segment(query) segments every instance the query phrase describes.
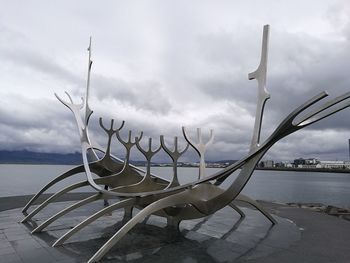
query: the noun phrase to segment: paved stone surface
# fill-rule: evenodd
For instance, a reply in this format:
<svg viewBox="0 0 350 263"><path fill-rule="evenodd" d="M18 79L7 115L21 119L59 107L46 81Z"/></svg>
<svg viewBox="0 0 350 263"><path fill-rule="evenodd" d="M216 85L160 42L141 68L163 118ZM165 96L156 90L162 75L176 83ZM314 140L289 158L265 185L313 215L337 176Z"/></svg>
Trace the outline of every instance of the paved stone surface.
<svg viewBox="0 0 350 263"><path fill-rule="evenodd" d="M349 246L350 242L350 222L341 219L299 208L292 208L284 205L264 203L276 216L278 224L274 226L256 210L244 206L242 209L247 215L244 219L240 219L239 215L229 207L222 209L212 216L202 219L185 221L181 223L181 233L170 232L164 228L166 224L164 219L153 215L146 221L136 227L119 242L105 257L101 262L181 262L185 263L198 262L329 262L349 262L350 256ZM121 226L123 211L117 211L105 216L82 230L71 238L62 246L55 248L51 247L55 240L89 215L103 207L102 201L82 207L61 218L39 234L31 235L30 230L61 209L74 202L69 201L51 204L39 213L28 223L24 224L18 223L23 217L20 208L0 212L0 262L86 262Z"/></svg>
<svg viewBox="0 0 350 263"><path fill-rule="evenodd" d="M0 200L0 212L3 211L12 209L17 208L23 208L33 196L34 195L24 195L22 196L17 196L1 197ZM65 201L80 200L87 197L92 195L92 193L91 193L85 192L87 193L68 193L58 198L57 201ZM42 201L47 199L48 197L52 195L53 194L43 194L38 198L38 202L42 202Z"/></svg>

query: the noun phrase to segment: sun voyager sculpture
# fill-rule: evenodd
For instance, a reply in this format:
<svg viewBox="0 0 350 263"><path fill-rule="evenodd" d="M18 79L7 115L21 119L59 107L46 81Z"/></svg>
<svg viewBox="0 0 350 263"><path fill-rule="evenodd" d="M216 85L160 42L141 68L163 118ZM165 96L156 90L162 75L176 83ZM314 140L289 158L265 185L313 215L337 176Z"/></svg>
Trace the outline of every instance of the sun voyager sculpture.
<svg viewBox="0 0 350 263"><path fill-rule="evenodd" d="M257 208L273 225L277 222L261 205L251 198L241 193L251 176L258 162L275 143L293 133L350 106L350 91L327 102L319 103L328 95L325 91L311 98L295 109L281 121L277 127L265 141L260 141L260 134L264 108L266 102L270 97L266 88L269 30L269 26L265 25L263 30L262 47L260 63L256 71L248 74L248 78L257 80L258 86L257 104L254 128L249 153L238 161L207 177L204 172L205 166L205 152L208 145L213 140L213 131L210 132L210 140L206 143L202 142L201 130L197 129L197 137L196 141L189 137L184 126L182 129L187 145L180 150L176 136L173 145L166 145L164 136L160 135L159 148L152 147L152 138L148 139L148 147L142 147L141 142L143 133L133 136L130 130L125 141L119 134L124 125L124 121L115 128L113 118L108 124L100 118L99 122L101 127L106 133L107 147L102 147L89 138L88 127L90 117L93 112L88 104L91 69L92 65L91 54L91 39L89 47L88 72L86 94L81 103L75 103L67 92L68 101L64 100L56 94L57 99L72 111L76 122L80 138L83 163L65 172L44 186L26 205L22 211L25 215L22 223L26 222L59 197L66 193L84 186L91 186L96 193L89 197L76 202L53 215L33 230L33 234L40 232L59 218L73 210L92 202L99 200L105 200L118 198L118 202L105 207L87 218L63 235L54 243L53 247L61 245L80 230L101 217L118 209L124 209L124 225L92 256L88 262L97 262L138 223L151 214L166 217L169 228L178 228L181 221L205 217L227 206L231 207L244 217L244 213L235 205L235 201L247 202ZM179 184L177 168L178 160L190 146L198 153L200 163L198 180L190 183ZM173 176L169 181L151 173L151 159L161 150L165 151L172 160L173 168ZM38 197L55 184L79 173L85 173L85 179L70 185L57 192L38 205ZM148 161L145 171L129 163L131 149L136 147ZM111 140L118 140L125 148L125 157L123 161L111 154ZM224 190L220 186L236 169L241 169L238 175L233 181L228 188ZM139 212L133 216L133 208L138 208ZM35 203L37 206L28 211ZM100 159L98 153L104 153Z"/></svg>

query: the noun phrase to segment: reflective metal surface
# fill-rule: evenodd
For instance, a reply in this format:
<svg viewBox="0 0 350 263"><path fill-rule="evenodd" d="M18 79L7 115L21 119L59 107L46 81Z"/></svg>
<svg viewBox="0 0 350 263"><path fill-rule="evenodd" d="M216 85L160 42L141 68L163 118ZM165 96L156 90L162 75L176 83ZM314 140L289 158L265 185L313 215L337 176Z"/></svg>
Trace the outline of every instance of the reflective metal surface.
<svg viewBox="0 0 350 263"><path fill-rule="evenodd" d="M212 143L214 138L214 134L213 130L210 130L210 135L209 139L207 143L203 143L202 139L201 128L197 128L197 143L191 140L191 138L187 135L185 127L182 127L182 129L183 135L187 142L195 149L198 154L200 158L199 170L199 174L198 179L204 178L205 176L205 166L206 168L205 161L205 154L207 146L211 144Z"/></svg>

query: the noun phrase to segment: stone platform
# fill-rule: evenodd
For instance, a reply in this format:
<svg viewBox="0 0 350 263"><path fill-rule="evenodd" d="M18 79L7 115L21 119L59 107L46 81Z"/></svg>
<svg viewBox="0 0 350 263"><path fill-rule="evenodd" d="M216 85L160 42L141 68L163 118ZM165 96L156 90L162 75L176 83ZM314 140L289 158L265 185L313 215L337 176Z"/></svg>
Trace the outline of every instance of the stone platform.
<svg viewBox="0 0 350 263"><path fill-rule="evenodd" d="M246 214L246 218L242 218L232 209L227 207L204 219L184 221L180 224L181 233L170 232L164 228L166 224L165 220L156 216L152 216L131 231L103 258L102 262L182 262L186 263L197 262L334 262L350 262L350 222L337 218L311 211L279 204L263 203L275 214L278 224L274 226L257 211L245 206L240 207ZM103 207L103 201L99 201L81 208L66 215L39 234L31 235L30 231L37 225L61 209L74 202L66 201L51 204L35 216L33 220L25 224L18 223L23 217L20 208L8 210L0 212L0 262L85 262L120 228L123 212L118 211L103 217L76 234L62 246L55 248L51 247L55 240L89 215ZM20 197L16 197L17 203L20 203Z"/></svg>

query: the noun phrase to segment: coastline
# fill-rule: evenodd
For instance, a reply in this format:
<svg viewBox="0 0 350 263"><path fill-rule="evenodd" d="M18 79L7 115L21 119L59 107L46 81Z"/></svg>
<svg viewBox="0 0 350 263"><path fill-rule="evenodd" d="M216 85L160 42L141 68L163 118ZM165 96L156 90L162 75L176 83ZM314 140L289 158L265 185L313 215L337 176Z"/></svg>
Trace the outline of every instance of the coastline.
<svg viewBox="0 0 350 263"><path fill-rule="evenodd" d="M255 170L268 171L279 171L286 172L290 171L297 172L308 172L329 173L334 173L349 174L350 176L350 169L325 168L297 168L275 167L256 167ZM70 163L64 163L60 164L56 163L24 163L19 162L17 163L12 163L8 162L10 163L0 163L0 165L29 165L33 166L42 165L57 165L76 166L80 164ZM172 167L172 165L168 164L154 164L150 166L153 167ZM205 168L224 169L226 166L219 167L215 166L213 166L209 164ZM198 166L188 165L179 166L179 167L186 168L198 168ZM133 164L139 167L146 167L145 165L141 165L137 163Z"/></svg>
<svg viewBox="0 0 350 263"><path fill-rule="evenodd" d="M258 170L277 171L286 171L305 172L312 172L331 173L340 173L349 174L350 176L350 169L345 169L319 168L293 168L275 167L268 167L266 168L262 167L258 167L254 170Z"/></svg>

